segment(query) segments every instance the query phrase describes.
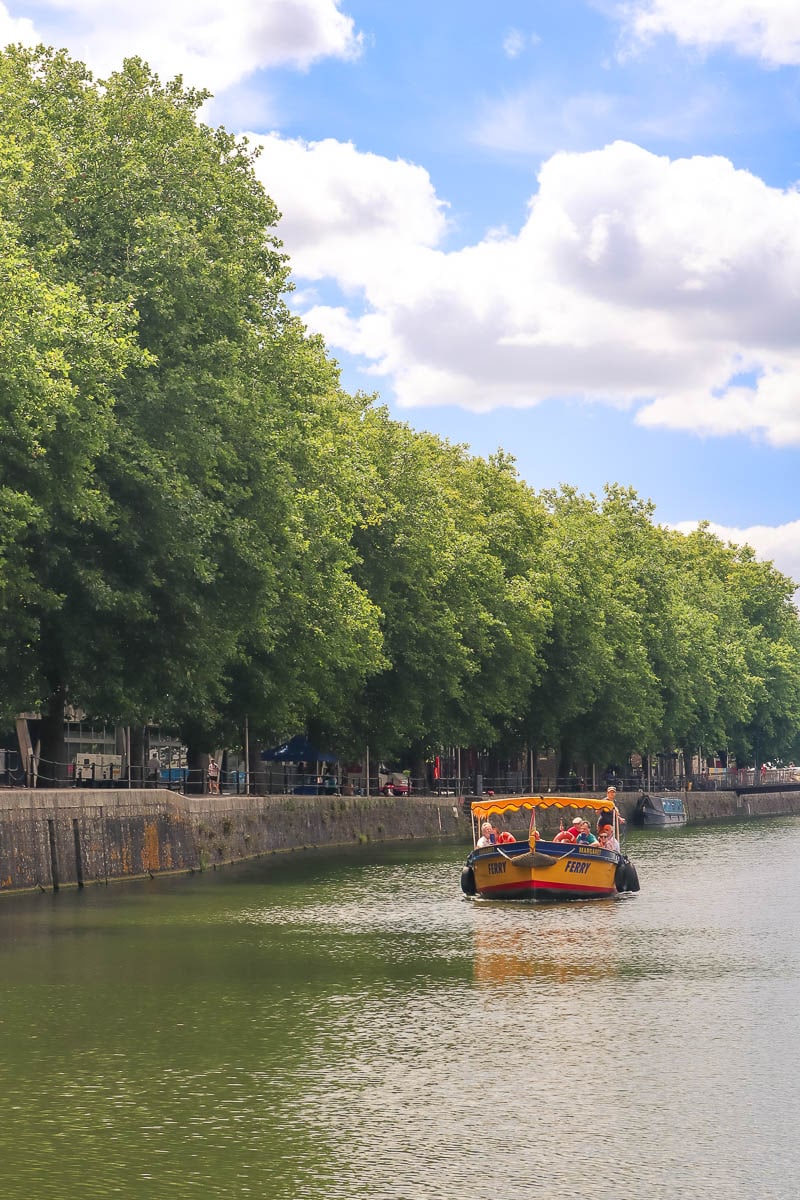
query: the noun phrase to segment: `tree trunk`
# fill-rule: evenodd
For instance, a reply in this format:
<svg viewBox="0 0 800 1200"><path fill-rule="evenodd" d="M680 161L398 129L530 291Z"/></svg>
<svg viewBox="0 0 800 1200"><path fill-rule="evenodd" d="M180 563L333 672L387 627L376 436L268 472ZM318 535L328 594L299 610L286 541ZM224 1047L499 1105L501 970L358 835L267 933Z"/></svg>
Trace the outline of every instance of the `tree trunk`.
<svg viewBox="0 0 800 1200"><path fill-rule="evenodd" d="M146 731L144 726L130 726L130 761L129 767L131 778L131 786L136 787L143 787L145 783L145 759Z"/></svg>
<svg viewBox="0 0 800 1200"><path fill-rule="evenodd" d="M64 787L69 781L65 733L65 689L60 685L53 692L49 698L46 709L42 716L40 732L41 746L39 761L38 787Z"/></svg>
<svg viewBox="0 0 800 1200"><path fill-rule="evenodd" d="M556 789L567 786L572 765L572 750L570 745L566 742L562 742L559 747L558 756L557 775L555 783Z"/></svg>
<svg viewBox="0 0 800 1200"><path fill-rule="evenodd" d="M251 737L249 743L249 759L248 768L251 794L265 795L267 791L267 765L260 757L263 746L261 742L257 741Z"/></svg>
<svg viewBox="0 0 800 1200"><path fill-rule="evenodd" d="M417 752L410 758L411 766L411 775L412 789L416 791L426 793L429 787L427 775L428 767L424 756L421 752Z"/></svg>
<svg viewBox="0 0 800 1200"><path fill-rule="evenodd" d="M185 793L190 794L201 794L206 791L207 779L207 770L209 755L197 746L187 741L187 759L188 775L185 786Z"/></svg>

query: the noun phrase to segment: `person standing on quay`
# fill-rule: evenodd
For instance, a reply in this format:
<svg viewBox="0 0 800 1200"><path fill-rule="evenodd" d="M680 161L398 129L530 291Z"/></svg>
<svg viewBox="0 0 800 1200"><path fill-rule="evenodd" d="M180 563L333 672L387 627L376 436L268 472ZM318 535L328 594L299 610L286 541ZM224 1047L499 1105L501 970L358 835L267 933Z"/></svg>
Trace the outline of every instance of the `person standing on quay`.
<svg viewBox="0 0 800 1200"><path fill-rule="evenodd" d="M208 777L208 789L210 794L219 794L219 785L220 769L219 765L213 756L210 756L209 760L207 773Z"/></svg>
<svg viewBox="0 0 800 1200"><path fill-rule="evenodd" d="M159 757L156 751L152 751L147 764L147 782L149 787L158 787L160 783L160 777L161 765Z"/></svg>

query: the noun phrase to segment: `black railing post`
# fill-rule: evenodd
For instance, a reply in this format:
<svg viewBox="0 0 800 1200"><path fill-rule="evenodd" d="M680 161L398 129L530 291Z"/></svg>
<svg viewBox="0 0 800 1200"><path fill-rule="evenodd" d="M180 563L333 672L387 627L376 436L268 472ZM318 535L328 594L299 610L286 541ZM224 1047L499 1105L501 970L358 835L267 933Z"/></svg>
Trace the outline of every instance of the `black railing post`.
<svg viewBox="0 0 800 1200"><path fill-rule="evenodd" d="M84 884L83 866L81 854L80 835L79 823L77 818L73 818L73 834L75 854L76 872L77 883L79 888L83 888Z"/></svg>
<svg viewBox="0 0 800 1200"><path fill-rule="evenodd" d="M48 818L48 835L50 855L52 884L54 893L59 890L60 884L54 823L53 818Z"/></svg>

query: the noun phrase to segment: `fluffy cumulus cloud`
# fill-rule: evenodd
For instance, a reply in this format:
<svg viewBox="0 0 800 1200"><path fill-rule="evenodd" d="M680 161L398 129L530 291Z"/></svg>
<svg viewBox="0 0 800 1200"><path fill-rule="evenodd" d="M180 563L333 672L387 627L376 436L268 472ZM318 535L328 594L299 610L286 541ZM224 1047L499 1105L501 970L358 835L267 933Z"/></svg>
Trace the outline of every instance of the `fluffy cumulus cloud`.
<svg viewBox="0 0 800 1200"><path fill-rule="evenodd" d="M628 28L635 38L646 41L663 34L673 35L680 43L706 49L727 45L744 55L756 57L771 65L800 64L800 7L795 0L716 0L714 4L688 0L636 0L625 5L623 11Z"/></svg>
<svg viewBox="0 0 800 1200"><path fill-rule="evenodd" d="M167 5L160 0L123 0L110 6L106 0L42 0L36 7L38 36L45 41L61 45L66 44L101 75L117 67L126 55L140 55L165 78L181 73L189 83L218 91L226 88L260 68L288 65L303 69L325 56L353 57L359 53L361 43L352 19L342 11L338 0L172 0ZM0 8L0 28L5 41L33 39L6 33Z"/></svg>
<svg viewBox="0 0 800 1200"><path fill-rule="evenodd" d="M420 166L359 151L351 144L329 139L314 143L248 133L249 142L262 148L255 167L264 185L282 211L281 234L291 252L295 274L308 280L331 278L347 289L361 289L368 278L376 285L372 268L376 261L391 274L390 292L395 295L415 256L440 242L447 228L446 205L437 198L427 171Z"/></svg>
<svg viewBox="0 0 800 1200"><path fill-rule="evenodd" d="M501 405L530 406L550 397L574 397L636 408L640 422L711 435L746 433L777 445L800 444L800 339L794 317L800 284L800 193L775 189L721 157L669 160L622 141L590 153L557 153L543 166L526 222L517 233L489 234L478 244L447 250L447 216L426 172L413 165L359 153L351 144L287 142L271 136L258 166L266 187L286 214L281 228L298 280L329 280L342 290L343 304L308 308L305 319L335 347L364 357L372 371L387 375L400 403L409 406L449 403L480 411Z"/></svg>
<svg viewBox="0 0 800 1200"><path fill-rule="evenodd" d="M5 46L12 44L21 43L28 45L35 45L40 39L32 21L27 18L15 18L4 4L0 3L0 45Z"/></svg>
<svg viewBox="0 0 800 1200"><path fill-rule="evenodd" d="M795 521L777 527L758 525L745 528L738 528L708 523L709 531L725 541L740 545L750 545L760 560L773 562L776 568L795 582L800 590L800 521ZM696 523L682 522L674 527L682 532L689 533L697 527ZM800 600L800 591L795 596L796 602Z"/></svg>

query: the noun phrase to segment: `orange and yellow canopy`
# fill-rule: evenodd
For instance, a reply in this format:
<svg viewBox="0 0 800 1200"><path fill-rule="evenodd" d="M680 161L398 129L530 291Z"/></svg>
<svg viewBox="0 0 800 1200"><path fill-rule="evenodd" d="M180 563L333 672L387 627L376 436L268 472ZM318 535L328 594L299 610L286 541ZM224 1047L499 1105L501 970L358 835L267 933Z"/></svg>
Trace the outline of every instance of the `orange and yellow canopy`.
<svg viewBox="0 0 800 1200"><path fill-rule="evenodd" d="M536 796L514 796L502 798L492 797L471 802L472 817L478 820L484 820L494 815L501 815L525 809L556 807L561 808L590 809L595 811L612 809L612 802L607 798L597 799L574 795L568 796L559 796L547 794Z"/></svg>

